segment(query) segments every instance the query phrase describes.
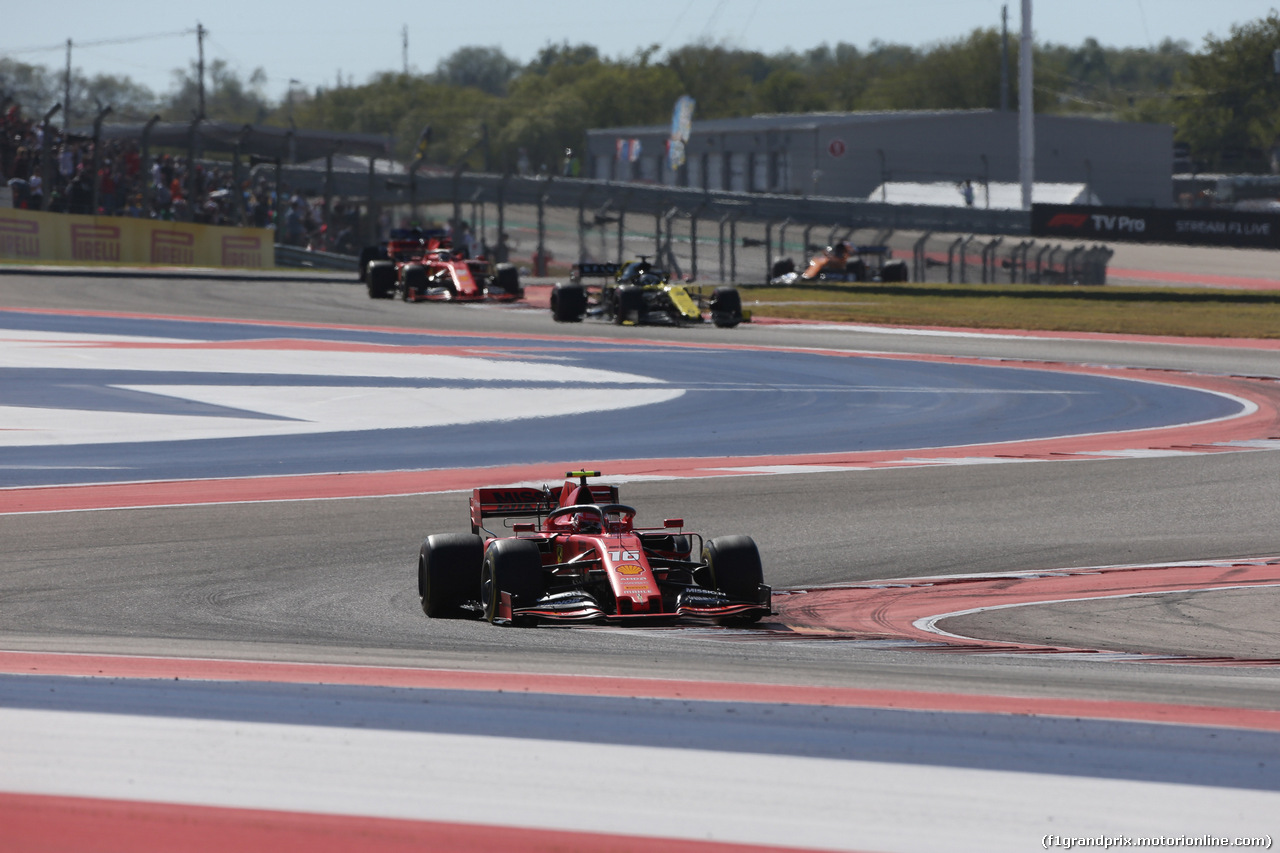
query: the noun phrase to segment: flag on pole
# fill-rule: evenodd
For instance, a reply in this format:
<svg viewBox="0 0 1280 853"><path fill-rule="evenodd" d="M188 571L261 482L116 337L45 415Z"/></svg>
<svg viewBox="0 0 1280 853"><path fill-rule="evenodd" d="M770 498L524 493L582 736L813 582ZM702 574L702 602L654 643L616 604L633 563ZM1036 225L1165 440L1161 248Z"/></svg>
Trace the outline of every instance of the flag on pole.
<svg viewBox="0 0 1280 853"><path fill-rule="evenodd" d="M682 95L676 102L673 112L670 138L667 148L668 162L672 171L678 170L686 162L686 144L690 138L693 113L696 101L688 95Z"/></svg>

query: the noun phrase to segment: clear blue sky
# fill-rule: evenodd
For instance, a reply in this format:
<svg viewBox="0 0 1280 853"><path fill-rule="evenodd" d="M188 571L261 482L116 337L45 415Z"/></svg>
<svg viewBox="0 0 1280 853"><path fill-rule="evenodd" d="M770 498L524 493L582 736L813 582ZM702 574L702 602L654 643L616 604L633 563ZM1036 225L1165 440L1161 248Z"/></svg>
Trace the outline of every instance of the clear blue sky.
<svg viewBox="0 0 1280 853"><path fill-rule="evenodd" d="M846 42L865 48L874 40L919 46L961 38L977 27L999 26L1002 0L645 0L628 2L509 0L444 3L399 0L279 2L236 0L192 4L181 0L61 0L55 3L8 3L0 36L0 56L59 69L65 66L65 40L73 39L72 64L87 74L109 73L128 76L160 93L172 88L172 72L196 59L196 22L206 27L205 60L221 59L245 78L258 66L267 73L266 93L280 99L293 78L307 88L335 85L339 74L360 84L379 71L402 69L402 27L408 26L410 69L427 73L459 46L497 46L517 60L528 60L546 43L591 43L609 57L626 56L653 42L672 47L702 41L770 52ZM1166 38L1186 41L1199 50L1206 35L1228 36L1232 26L1266 16L1280 0L1036 0L1032 19L1037 40L1072 45L1091 37L1108 46L1154 46ZM1020 0L1007 0L1011 32L1020 29Z"/></svg>

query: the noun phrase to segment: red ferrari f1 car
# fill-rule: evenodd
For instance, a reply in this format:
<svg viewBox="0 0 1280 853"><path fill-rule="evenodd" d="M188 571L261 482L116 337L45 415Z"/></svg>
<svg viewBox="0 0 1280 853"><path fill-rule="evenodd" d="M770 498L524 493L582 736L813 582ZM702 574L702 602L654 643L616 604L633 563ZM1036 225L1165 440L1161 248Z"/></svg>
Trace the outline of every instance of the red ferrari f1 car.
<svg viewBox="0 0 1280 853"><path fill-rule="evenodd" d="M683 532L683 519L667 518L661 528L635 528L636 509L618 502L618 487L587 482L597 471L574 471L559 488L475 488L470 502L472 532L429 535L420 549L417 580L423 609L428 617L481 617L494 624L523 626L567 622L668 623L685 617L727 624L750 624L771 613L771 588L765 584L756 543L748 536L728 536L704 540L699 534ZM515 535L499 536L484 526L499 517Z"/></svg>
<svg viewBox="0 0 1280 853"><path fill-rule="evenodd" d="M360 258L360 280L366 284L371 299L389 299L398 296L406 302L431 301L514 301L524 296L517 268L511 264L491 264L484 257L470 258L464 249L454 247L444 230L393 229L387 242L364 249Z"/></svg>

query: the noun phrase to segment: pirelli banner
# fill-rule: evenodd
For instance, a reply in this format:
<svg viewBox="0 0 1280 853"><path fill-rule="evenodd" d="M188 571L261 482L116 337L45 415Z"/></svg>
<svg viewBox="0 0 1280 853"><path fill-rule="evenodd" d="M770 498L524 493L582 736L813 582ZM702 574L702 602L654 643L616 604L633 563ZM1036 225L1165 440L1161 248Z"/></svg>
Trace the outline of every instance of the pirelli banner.
<svg viewBox="0 0 1280 853"><path fill-rule="evenodd" d="M237 228L120 217L99 217L38 212L14 209L0 209L0 262L42 263L65 262L82 264L251 268L274 268L274 232L267 229Z"/></svg>
<svg viewBox="0 0 1280 853"><path fill-rule="evenodd" d="M1096 241L1125 241L1247 248L1280 249L1280 215L1246 211L1105 207L1036 204L1032 206L1031 236Z"/></svg>

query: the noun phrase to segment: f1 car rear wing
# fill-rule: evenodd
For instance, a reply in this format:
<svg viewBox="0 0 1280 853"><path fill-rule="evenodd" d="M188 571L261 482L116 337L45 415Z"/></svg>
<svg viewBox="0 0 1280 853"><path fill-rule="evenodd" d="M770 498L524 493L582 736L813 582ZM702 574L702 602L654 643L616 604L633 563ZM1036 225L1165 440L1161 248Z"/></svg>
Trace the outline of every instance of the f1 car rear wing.
<svg viewBox="0 0 1280 853"><path fill-rule="evenodd" d="M579 280L583 278L615 278L624 265L613 263L581 263L571 266L570 276L571 280Z"/></svg>
<svg viewBox="0 0 1280 853"><path fill-rule="evenodd" d="M474 531L478 531L483 525L483 519L494 517L532 516L547 514L558 505L556 495L548 490L525 487L512 488L474 488L470 504L471 524Z"/></svg>
<svg viewBox="0 0 1280 853"><path fill-rule="evenodd" d="M470 503L471 524L474 532L478 532L483 526L483 519L497 517L528 517L545 515L559 506L560 490L539 489L528 487L506 488L474 488ZM619 503L618 487L603 484L587 484L594 502L601 504Z"/></svg>

